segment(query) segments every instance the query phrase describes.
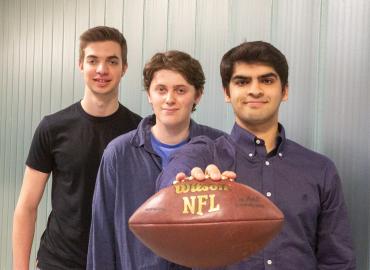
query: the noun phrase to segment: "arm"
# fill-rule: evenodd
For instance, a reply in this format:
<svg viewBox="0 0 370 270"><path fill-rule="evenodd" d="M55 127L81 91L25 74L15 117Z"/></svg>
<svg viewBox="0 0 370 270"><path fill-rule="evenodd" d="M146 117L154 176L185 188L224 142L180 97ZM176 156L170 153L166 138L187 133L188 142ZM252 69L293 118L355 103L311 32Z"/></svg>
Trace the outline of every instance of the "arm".
<svg viewBox="0 0 370 270"><path fill-rule="evenodd" d="M193 139L187 144L172 154L171 155L168 165L164 168L158 177L156 183L156 191L169 186L176 180L182 180L185 176L190 175L193 168L198 168L197 171L205 169L208 164L212 164L214 161L214 154L213 150L214 144L212 140L204 136L200 136ZM179 172L183 173L178 176Z"/></svg>
<svg viewBox="0 0 370 270"><path fill-rule="evenodd" d="M18 270L29 269L29 265L30 255L34 233L37 214L37 209L45 188L49 175L49 174L41 172L26 166L23 182L18 201L15 209L13 221L13 232L12 236L13 244L13 268Z"/></svg>
<svg viewBox="0 0 370 270"><path fill-rule="evenodd" d="M116 188L115 189L116 175L116 171L110 153L106 150L102 158L97 177L92 206L92 219L91 223L88 253L87 260L87 269L93 270L98 269L116 269L115 241L114 224L115 196Z"/></svg>
<svg viewBox="0 0 370 270"><path fill-rule="evenodd" d="M321 208L321 212L318 220L317 233L317 242L316 255L318 263L318 269L355 270L355 258L353 249L349 222L340 180L334 164L330 163L326 171L325 180L325 186L322 191Z"/></svg>

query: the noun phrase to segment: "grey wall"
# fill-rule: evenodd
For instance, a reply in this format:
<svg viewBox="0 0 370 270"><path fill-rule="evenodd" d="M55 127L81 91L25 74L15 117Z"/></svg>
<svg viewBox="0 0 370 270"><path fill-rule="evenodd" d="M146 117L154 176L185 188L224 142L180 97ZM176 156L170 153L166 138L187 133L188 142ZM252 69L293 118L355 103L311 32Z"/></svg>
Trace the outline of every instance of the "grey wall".
<svg viewBox="0 0 370 270"><path fill-rule="evenodd" d="M288 136L307 146L327 155L334 160L341 174L357 252L358 270L369 269L370 215L369 183L370 119L369 73L370 69L370 1L363 0L171 0L0 0L0 227L0 270L11 270L11 238L12 216L21 183L25 160L33 132L42 116L56 111L81 98L83 93L83 82L77 69L78 35L89 27L103 24L116 27L123 31L128 41L128 56L129 68L121 86L120 101L143 116L151 113L141 82L141 73L143 65L154 52L172 49L179 49L190 53L200 60L205 70L207 80L204 98L194 117L199 122L229 131L233 123L233 114L231 109L223 100L218 68L220 59L225 51L245 40L263 40L270 41L285 53L290 63L290 97L288 102L282 106L281 120L286 127ZM39 209L32 255L33 261L50 208L50 192L48 187Z"/></svg>

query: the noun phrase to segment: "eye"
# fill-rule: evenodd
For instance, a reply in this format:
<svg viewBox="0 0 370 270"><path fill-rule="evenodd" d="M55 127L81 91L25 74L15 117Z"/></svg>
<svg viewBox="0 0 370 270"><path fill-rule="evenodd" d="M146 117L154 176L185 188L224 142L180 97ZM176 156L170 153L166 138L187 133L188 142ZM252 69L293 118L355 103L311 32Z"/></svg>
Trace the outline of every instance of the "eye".
<svg viewBox="0 0 370 270"><path fill-rule="evenodd" d="M166 92L166 88L163 86L158 86L156 89L157 92L161 94L165 93Z"/></svg>
<svg viewBox="0 0 370 270"><path fill-rule="evenodd" d="M274 83L275 79L273 78L263 78L262 77L261 82L267 85L270 85Z"/></svg>
<svg viewBox="0 0 370 270"><path fill-rule="evenodd" d="M184 88L180 88L176 89L176 92L179 94L185 94L186 93L186 89Z"/></svg>
<svg viewBox="0 0 370 270"><path fill-rule="evenodd" d="M114 65L118 65L119 64L118 60L112 59L113 60L109 60L109 64Z"/></svg>
<svg viewBox="0 0 370 270"><path fill-rule="evenodd" d="M87 63L91 65L95 65L97 62L97 60L93 58L89 58L88 60L87 58Z"/></svg>
<svg viewBox="0 0 370 270"><path fill-rule="evenodd" d="M245 79L237 79L236 81L235 79L235 83L234 81L235 85L236 85L240 87L246 86L245 85L249 82Z"/></svg>

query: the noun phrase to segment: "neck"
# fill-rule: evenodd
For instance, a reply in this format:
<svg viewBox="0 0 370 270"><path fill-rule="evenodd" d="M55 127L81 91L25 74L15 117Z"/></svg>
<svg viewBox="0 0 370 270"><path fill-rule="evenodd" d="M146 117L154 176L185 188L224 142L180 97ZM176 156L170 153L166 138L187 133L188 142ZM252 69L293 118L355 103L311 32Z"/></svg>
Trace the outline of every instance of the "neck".
<svg viewBox="0 0 370 270"><path fill-rule="evenodd" d="M238 123L239 125L257 137L263 140L264 140L267 153L271 152L272 150L276 148L276 139L278 135L278 122L276 121L275 123L266 125L240 125L240 123Z"/></svg>
<svg viewBox="0 0 370 270"><path fill-rule="evenodd" d="M81 105L85 112L93 116L102 117L108 116L111 115L118 109L119 105L118 100L118 96L116 95L109 95L105 96L103 95L99 96L91 94L89 91L85 91L85 95L81 101Z"/></svg>
<svg viewBox="0 0 370 270"><path fill-rule="evenodd" d="M151 129L151 131L155 138L161 142L165 144L169 144L172 145L177 144L183 141L188 138L189 134L189 130L190 120L189 122L180 126L178 125L175 127L169 127L157 122Z"/></svg>

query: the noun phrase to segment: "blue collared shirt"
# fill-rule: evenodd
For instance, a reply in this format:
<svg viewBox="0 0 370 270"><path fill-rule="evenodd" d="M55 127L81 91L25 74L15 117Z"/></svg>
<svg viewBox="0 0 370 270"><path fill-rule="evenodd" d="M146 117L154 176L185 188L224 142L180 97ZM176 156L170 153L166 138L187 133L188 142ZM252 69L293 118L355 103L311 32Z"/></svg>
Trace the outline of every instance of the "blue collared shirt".
<svg viewBox="0 0 370 270"><path fill-rule="evenodd" d="M156 119L152 116L148 116L140 122L138 129L120 136L111 142L104 151L97 177L93 200L92 217L89 244L87 270L101 270L105 269L114 270L173 270L188 269L169 262L157 256L141 243L128 228L128 219L140 205L155 193L155 182L162 168L160 156L154 152L151 142L151 128L154 124ZM224 134L223 132L191 121L189 139L202 134L214 139Z"/></svg>
<svg viewBox="0 0 370 270"><path fill-rule="evenodd" d="M237 181L248 185L261 192L281 209L285 216L285 222L281 233L275 238L260 252L251 257L231 266L221 269L256 270L315 270L319 269L332 270L355 270L355 261L347 213L341 186L341 182L334 164L326 157L303 147L293 141L286 139L283 126L279 125L278 147L268 155L263 141L235 124L231 134L223 136L213 141L207 138L201 137L196 138L173 155L168 165L157 180L157 189L162 188L171 184L177 172L184 171L188 176L192 168L197 166L203 168L212 163L217 165L221 171L229 170L237 172Z"/></svg>

